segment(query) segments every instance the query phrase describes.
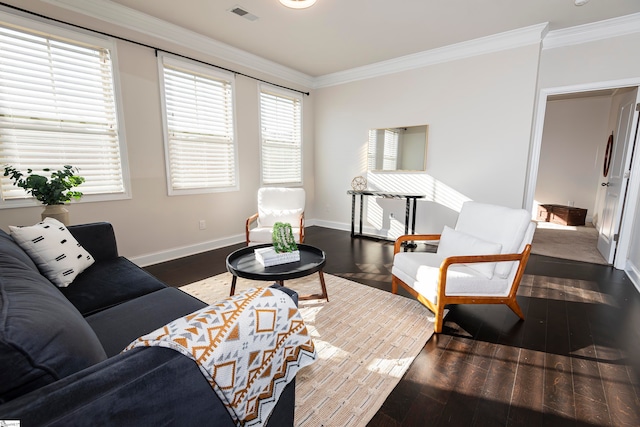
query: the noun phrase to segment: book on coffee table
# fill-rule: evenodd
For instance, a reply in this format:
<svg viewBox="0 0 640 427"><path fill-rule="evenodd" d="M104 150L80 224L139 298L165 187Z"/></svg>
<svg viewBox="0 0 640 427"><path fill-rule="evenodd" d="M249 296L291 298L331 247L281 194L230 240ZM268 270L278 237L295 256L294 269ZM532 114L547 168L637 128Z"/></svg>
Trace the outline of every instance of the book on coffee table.
<svg viewBox="0 0 640 427"><path fill-rule="evenodd" d="M265 248L259 248L254 250L255 256L257 261L261 264L266 267L300 261L300 253L297 249L296 251L279 253L275 251L274 247L267 247Z"/></svg>

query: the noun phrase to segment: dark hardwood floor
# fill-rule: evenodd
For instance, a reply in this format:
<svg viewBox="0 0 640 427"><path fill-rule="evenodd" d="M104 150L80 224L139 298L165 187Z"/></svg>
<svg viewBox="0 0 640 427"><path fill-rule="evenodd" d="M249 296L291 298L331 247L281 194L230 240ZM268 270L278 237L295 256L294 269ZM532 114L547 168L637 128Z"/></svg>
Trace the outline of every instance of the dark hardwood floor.
<svg viewBox="0 0 640 427"><path fill-rule="evenodd" d="M505 306L451 306L442 334L434 335L427 343L400 382L371 421L368 426L543 426L640 426L640 295L624 272L605 266L532 255L517 297L527 320L521 321ZM308 226L305 243L323 248L327 255L326 272L390 292L393 246L390 242L367 239L351 239L348 232ZM178 286L224 272L226 256L241 244L145 268L171 286Z"/></svg>

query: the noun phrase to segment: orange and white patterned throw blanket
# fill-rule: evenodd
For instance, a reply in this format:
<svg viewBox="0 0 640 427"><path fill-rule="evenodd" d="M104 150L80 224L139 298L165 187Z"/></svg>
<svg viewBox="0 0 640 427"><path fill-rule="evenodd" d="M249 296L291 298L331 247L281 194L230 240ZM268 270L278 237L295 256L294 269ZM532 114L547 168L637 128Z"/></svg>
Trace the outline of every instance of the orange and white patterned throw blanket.
<svg viewBox="0 0 640 427"><path fill-rule="evenodd" d="M261 426L266 422L284 388L295 376L299 369L314 362L316 358L315 348L300 313L292 300L285 292L272 288L253 288L171 322L165 326L132 342L124 351L141 346L157 346L171 348L193 359L227 408L237 426Z"/></svg>

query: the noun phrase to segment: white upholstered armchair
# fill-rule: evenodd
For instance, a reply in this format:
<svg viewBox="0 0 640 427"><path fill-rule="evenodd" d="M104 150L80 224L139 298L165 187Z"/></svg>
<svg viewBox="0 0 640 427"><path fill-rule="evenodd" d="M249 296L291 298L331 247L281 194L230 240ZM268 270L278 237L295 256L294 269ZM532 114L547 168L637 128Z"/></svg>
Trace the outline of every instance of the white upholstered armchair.
<svg viewBox="0 0 640 427"><path fill-rule="evenodd" d="M272 242L272 227L277 222L290 223L291 225L294 237L297 243L304 243L304 223L305 191L301 188L263 187L258 190L257 200L258 212L253 215L246 220L246 244L268 243Z"/></svg>
<svg viewBox="0 0 640 427"><path fill-rule="evenodd" d="M530 213L523 209L516 209L475 202L464 202L454 230L446 226L441 235L401 235L395 242L392 272L392 292L396 294L399 284L435 314L434 331L439 334L442 330L445 304L505 304L523 320L524 316L516 300L516 294L529 257L535 226ZM402 243L406 241L420 241L439 240L437 252L402 252Z"/></svg>

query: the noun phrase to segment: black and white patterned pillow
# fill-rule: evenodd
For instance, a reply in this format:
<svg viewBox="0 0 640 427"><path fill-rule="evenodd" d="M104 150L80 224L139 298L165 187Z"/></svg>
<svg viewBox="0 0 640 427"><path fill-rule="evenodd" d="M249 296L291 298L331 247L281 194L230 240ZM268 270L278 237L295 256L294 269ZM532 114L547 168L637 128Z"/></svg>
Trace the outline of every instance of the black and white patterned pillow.
<svg viewBox="0 0 640 427"><path fill-rule="evenodd" d="M47 278L59 287L67 287L75 278L79 274L94 263L94 259L77 241L62 223L55 219L49 217L34 225L22 227L9 226L11 236L32 259Z"/></svg>

